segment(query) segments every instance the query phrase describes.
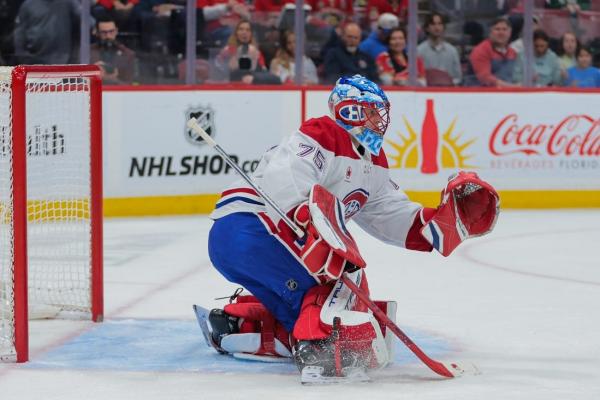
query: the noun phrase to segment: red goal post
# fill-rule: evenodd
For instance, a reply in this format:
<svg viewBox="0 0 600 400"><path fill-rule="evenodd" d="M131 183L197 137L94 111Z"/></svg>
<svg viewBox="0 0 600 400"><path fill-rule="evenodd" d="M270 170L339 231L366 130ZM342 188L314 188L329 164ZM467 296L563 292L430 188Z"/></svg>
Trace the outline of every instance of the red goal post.
<svg viewBox="0 0 600 400"><path fill-rule="evenodd" d="M98 67L89 65L32 66L0 67L0 359L23 362L29 359L29 313L33 312L47 318L68 313L88 316L96 322L103 320L102 187L101 80Z"/></svg>

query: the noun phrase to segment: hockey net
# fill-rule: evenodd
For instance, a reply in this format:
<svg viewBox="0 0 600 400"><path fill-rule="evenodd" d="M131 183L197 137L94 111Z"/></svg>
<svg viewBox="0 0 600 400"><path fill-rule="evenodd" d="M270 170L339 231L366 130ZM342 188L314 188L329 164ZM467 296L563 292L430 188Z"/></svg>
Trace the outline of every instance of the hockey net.
<svg viewBox="0 0 600 400"><path fill-rule="evenodd" d="M13 68L0 67L0 359L22 361L28 360L28 318L51 318L57 316L88 316L97 321L102 320L102 266L101 189L100 84L96 68L88 66L22 66Z"/></svg>

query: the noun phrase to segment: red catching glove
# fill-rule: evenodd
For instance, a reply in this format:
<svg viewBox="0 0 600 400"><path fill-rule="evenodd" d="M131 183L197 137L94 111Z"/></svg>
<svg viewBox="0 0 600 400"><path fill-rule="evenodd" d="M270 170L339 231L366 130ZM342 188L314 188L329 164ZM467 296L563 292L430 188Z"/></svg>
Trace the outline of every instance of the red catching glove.
<svg viewBox="0 0 600 400"><path fill-rule="evenodd" d="M475 172L462 171L450 177L446 188L442 191L441 202L433 218L427 222L421 230L423 237L444 256L448 256L460 243L468 238L479 236L489 233L493 228L498 217L500 200L496 190L488 183L480 179Z"/></svg>
<svg viewBox="0 0 600 400"><path fill-rule="evenodd" d="M339 279L344 270L352 270L365 267L366 263L362 258L355 242L350 233L345 226L343 207L340 201L323 187L319 185L314 185L310 193L308 201L298 206L294 213L294 219L306 232L305 242L301 254L302 259L306 267L311 274L317 276L324 276L329 279L335 280Z"/></svg>

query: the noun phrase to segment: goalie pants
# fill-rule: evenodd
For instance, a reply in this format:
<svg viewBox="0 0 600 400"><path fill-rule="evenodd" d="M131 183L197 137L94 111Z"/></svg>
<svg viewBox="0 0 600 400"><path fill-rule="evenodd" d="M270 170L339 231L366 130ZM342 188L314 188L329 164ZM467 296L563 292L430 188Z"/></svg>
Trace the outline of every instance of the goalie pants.
<svg viewBox="0 0 600 400"><path fill-rule="evenodd" d="M229 281L241 285L259 299L262 303L288 331L292 332L295 323L299 315L304 295L309 289L318 284L315 280L286 248L273 236L268 232L257 216L251 213L234 213L215 220L209 234L208 248L211 261L217 270Z"/></svg>

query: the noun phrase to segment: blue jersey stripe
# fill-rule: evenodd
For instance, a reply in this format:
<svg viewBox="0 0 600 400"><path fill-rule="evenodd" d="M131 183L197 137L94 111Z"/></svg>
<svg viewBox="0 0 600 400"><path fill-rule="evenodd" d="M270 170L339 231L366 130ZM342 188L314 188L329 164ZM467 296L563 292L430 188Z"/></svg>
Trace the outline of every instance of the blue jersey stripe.
<svg viewBox="0 0 600 400"><path fill-rule="evenodd" d="M230 203L236 201L240 201L252 204L261 205L265 206L264 205L264 203L251 199L245 197L237 196L236 197L232 197L225 200L222 200L217 203L216 207L217 209Z"/></svg>

